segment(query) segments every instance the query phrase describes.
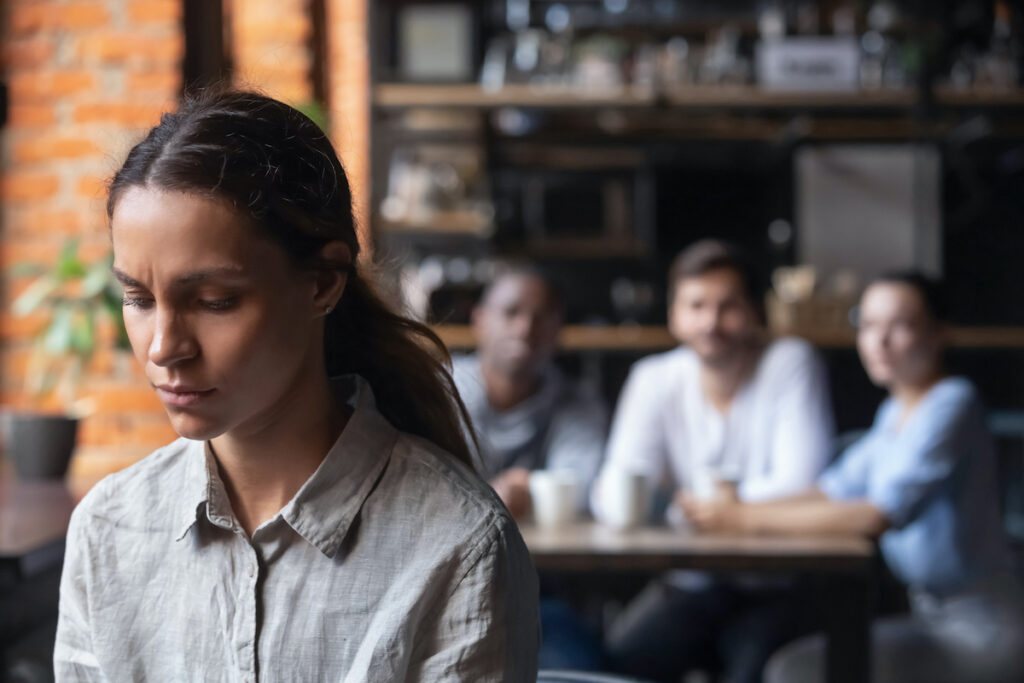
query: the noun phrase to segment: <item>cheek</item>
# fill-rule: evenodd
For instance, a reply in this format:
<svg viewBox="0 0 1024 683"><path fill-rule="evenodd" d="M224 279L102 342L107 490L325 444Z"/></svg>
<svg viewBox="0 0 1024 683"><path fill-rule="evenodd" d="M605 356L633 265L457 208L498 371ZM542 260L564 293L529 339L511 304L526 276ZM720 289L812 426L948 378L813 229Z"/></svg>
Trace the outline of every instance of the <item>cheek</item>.
<svg viewBox="0 0 1024 683"><path fill-rule="evenodd" d="M144 360L148 352L152 337L152 329L145 316L139 314L135 312L125 311L124 316L125 329L132 349L135 356L140 360Z"/></svg>
<svg viewBox="0 0 1024 683"><path fill-rule="evenodd" d="M729 331L738 332L744 331L752 326L753 322L753 318L744 310L729 310L722 316L721 323L722 327Z"/></svg>

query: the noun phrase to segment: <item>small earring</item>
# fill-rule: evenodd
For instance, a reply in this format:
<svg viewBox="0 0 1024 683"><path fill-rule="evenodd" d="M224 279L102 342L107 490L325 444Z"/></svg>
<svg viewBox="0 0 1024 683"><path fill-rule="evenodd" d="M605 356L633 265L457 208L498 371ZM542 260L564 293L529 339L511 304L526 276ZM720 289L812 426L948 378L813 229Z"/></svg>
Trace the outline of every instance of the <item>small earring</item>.
<svg viewBox="0 0 1024 683"><path fill-rule="evenodd" d="M324 310L324 314L325 316L330 314L332 310L332 306L330 305L325 305Z"/></svg>

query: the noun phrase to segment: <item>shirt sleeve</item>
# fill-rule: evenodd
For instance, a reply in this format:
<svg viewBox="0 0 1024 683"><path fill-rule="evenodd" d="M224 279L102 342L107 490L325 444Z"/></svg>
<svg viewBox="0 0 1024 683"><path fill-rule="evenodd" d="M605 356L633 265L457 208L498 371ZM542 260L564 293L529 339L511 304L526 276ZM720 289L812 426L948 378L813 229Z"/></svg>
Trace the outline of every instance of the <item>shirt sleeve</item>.
<svg viewBox="0 0 1024 683"><path fill-rule="evenodd" d="M868 499L880 508L893 528L902 528L914 521L932 499L948 482L961 462L968 457L983 457L991 445L982 420L981 409L972 389L965 387L949 388L939 387L946 390L933 396L926 396L916 410L922 411L904 426L905 432L897 445L899 452L889 452L886 456L894 459L894 466L886 469L887 477L874 479L868 491Z"/></svg>
<svg viewBox="0 0 1024 683"><path fill-rule="evenodd" d="M652 485L657 482L666 468L668 449L663 415L664 407L663 402L664 386L672 379L664 377L660 367L642 361L633 367L622 389L611 427L604 463L591 493L591 507L598 520L606 519L601 502L601 490L602 480L611 469L644 474Z"/></svg>
<svg viewBox="0 0 1024 683"><path fill-rule="evenodd" d="M482 551L470 557L470 567L451 594L441 602L441 612L430 615L431 628L419 630L408 681L432 682L439 681L521 682L536 681L540 635L538 582L528 552L513 522L506 518L492 540L484 542Z"/></svg>
<svg viewBox="0 0 1024 683"><path fill-rule="evenodd" d="M557 413L550 428L548 438L546 468L571 471L575 476L579 485L579 508L584 509L587 504L589 492L600 466L607 432L607 410L599 400L579 397Z"/></svg>
<svg viewBox="0 0 1024 683"><path fill-rule="evenodd" d="M64 562L60 586L58 622L54 651L54 670L56 683L104 682L108 680L101 670L93 649L89 615L88 592L91 571L88 515L81 504L72 515L68 530Z"/></svg>
<svg viewBox="0 0 1024 683"><path fill-rule="evenodd" d="M869 475L871 467L872 454L877 448L877 441L874 437L876 430L879 430L889 405L887 400L877 411L872 428L863 436L849 446L821 476L818 481L818 488L828 497L834 500L849 500L866 499L868 494Z"/></svg>
<svg viewBox="0 0 1024 683"><path fill-rule="evenodd" d="M824 365L810 347L801 344L795 346L771 381L771 385L778 389L769 408L776 417L767 468L762 472L747 478L740 484L739 493L745 502L760 502L798 494L812 488L827 463L834 432L830 398Z"/></svg>

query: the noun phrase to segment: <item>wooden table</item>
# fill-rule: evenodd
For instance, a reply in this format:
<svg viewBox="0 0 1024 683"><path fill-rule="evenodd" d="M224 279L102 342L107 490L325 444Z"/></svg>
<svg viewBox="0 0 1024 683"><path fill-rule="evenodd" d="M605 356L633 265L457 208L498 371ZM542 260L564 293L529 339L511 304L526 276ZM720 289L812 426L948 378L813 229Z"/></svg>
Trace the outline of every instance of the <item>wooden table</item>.
<svg viewBox="0 0 1024 683"><path fill-rule="evenodd" d="M719 572L804 573L823 577L830 584L833 600L825 606L828 643L827 679L834 683L861 683L868 680L870 652L869 629L871 614L869 598L875 561L875 547L869 540L856 537L797 538L724 535L702 535L665 527L649 527L619 532L588 521L558 530L547 530L528 525L521 526L521 532L538 571L591 573L612 572L638 572L654 574L673 569L692 569Z"/></svg>
<svg viewBox="0 0 1024 683"><path fill-rule="evenodd" d="M0 581L18 581L59 565L63 558L65 535L75 502L64 481L22 481L0 471Z"/></svg>

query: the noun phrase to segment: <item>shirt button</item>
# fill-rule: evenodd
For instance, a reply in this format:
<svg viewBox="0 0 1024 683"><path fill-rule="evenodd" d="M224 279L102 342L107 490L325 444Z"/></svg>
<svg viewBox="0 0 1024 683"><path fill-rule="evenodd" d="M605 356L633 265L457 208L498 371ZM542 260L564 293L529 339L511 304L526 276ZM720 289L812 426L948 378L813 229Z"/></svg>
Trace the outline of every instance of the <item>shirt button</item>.
<svg viewBox="0 0 1024 683"><path fill-rule="evenodd" d="M249 576L251 577L255 576L256 568L255 564L251 564L249 568Z"/></svg>

